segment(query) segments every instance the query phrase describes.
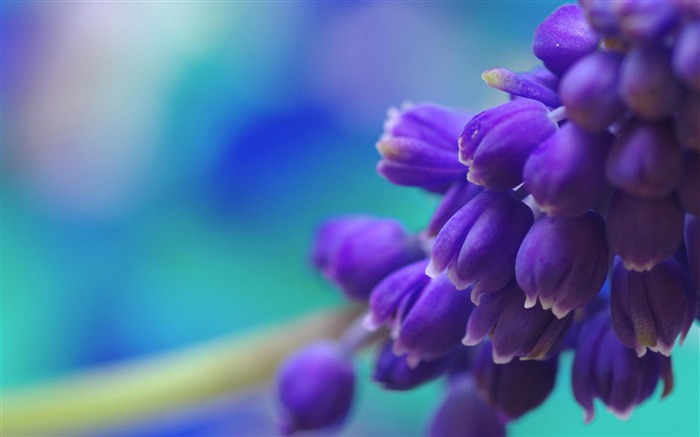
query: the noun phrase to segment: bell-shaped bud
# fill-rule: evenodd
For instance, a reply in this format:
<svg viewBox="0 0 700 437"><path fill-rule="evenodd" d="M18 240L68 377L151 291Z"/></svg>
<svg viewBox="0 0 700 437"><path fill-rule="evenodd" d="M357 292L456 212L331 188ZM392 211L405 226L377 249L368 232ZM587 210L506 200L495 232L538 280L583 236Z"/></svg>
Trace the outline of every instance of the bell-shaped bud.
<svg viewBox="0 0 700 437"><path fill-rule="evenodd" d="M672 115L677 110L683 93L682 88L676 79L671 66L670 51L664 47L650 46L638 46L631 49L622 63L619 90L622 99L638 116L651 120L659 120Z"/></svg>
<svg viewBox="0 0 700 437"><path fill-rule="evenodd" d="M528 99L517 99L485 111L477 115L468 122L459 138L459 159L464 164L470 166L467 178L472 182L491 190L501 191L515 187L522 182L522 171L525 161L534 148L558 129L557 123L548 116L547 108L540 102Z"/></svg>
<svg viewBox="0 0 700 437"><path fill-rule="evenodd" d="M449 354L431 361L422 361L415 366L408 365L407 355L397 356L394 352L394 346L392 341L386 341L381 347L376 361L373 379L386 389L400 391L410 390L435 379L442 375L447 370L451 363L453 355Z"/></svg>
<svg viewBox="0 0 700 437"><path fill-rule="evenodd" d="M465 179L453 183L442 198L438 207L432 217L426 231L427 237L435 237L449 219L460 209L464 206L483 190L483 188L469 182Z"/></svg>
<svg viewBox="0 0 700 437"><path fill-rule="evenodd" d="M277 393L280 406L280 424L282 433L288 435L298 431L319 429L338 425L343 422L351 408L354 396L355 380L354 370L349 356L338 344L331 342L319 342L308 346L289 357L280 367L277 377Z"/></svg>
<svg viewBox="0 0 700 437"><path fill-rule="evenodd" d="M677 261L672 257L657 265L651 270L644 272L627 271L618 256L613 267L611 289L611 305L612 325L620 341L628 347L634 349L640 357L644 355L647 349L669 356L675 343L676 338L680 335L682 341L690 328L697 310L697 296L692 292L690 283Z"/></svg>
<svg viewBox="0 0 700 437"><path fill-rule="evenodd" d="M610 3L617 18L619 29L622 37L627 41L634 44L644 44L662 41L665 35L669 33L677 23L679 19L679 12L673 1L643 0L617 0Z"/></svg>
<svg viewBox="0 0 700 437"><path fill-rule="evenodd" d="M594 30L606 36L616 36L619 32L618 21L614 10L613 9L613 2L594 0L579 0L579 3L583 10L587 21Z"/></svg>
<svg viewBox="0 0 700 437"><path fill-rule="evenodd" d="M555 384L558 366L558 355L545 360L515 360L505 364L495 364L491 358L491 344L487 342L483 345L474 365L474 377L480 391L486 399L489 405L496 409L508 420L514 420L542 404L552 392Z"/></svg>
<svg viewBox="0 0 700 437"><path fill-rule="evenodd" d="M606 169L607 179L614 186L632 195L648 197L665 197L670 195L675 189L680 179L683 165L681 150L674 137L672 122L646 122L638 120L632 120L623 126L608 156Z"/></svg>
<svg viewBox="0 0 700 437"><path fill-rule="evenodd" d="M686 23L675 41L672 63L675 73L687 86L692 87L695 91L700 92L700 19Z"/></svg>
<svg viewBox="0 0 700 437"><path fill-rule="evenodd" d="M481 397L472 376L467 373L464 373L450 381L447 394L433 418L428 433L429 437L450 437L454 436L467 437L506 437L505 425L495 410L490 407Z"/></svg>
<svg viewBox="0 0 700 437"><path fill-rule="evenodd" d="M628 418L635 407L641 403L653 393L659 378L663 379L665 387L662 396L666 396L672 390L673 378L670 358L656 353L649 353L642 357L638 357L633 350L622 344L618 339L612 329L609 314L602 312L586 322L581 328L572 371L572 383L575 400L584 408L584 419L587 424L594 418L594 398L599 398L613 414L622 419Z"/></svg>
<svg viewBox="0 0 700 437"><path fill-rule="evenodd" d="M317 234L312 255L313 264L331 282L341 288L348 297L358 300L366 300L376 284L389 274L399 268L425 257L416 237L407 233L399 222L391 219L382 219L364 216L349 216L329 220L322 225Z"/></svg>
<svg viewBox="0 0 700 437"><path fill-rule="evenodd" d="M533 53L541 60L548 69L560 76L564 74L568 68L583 56L596 50L599 40L599 36L590 26L584 18L583 11L578 5L568 4L560 7L547 17L536 29L533 42Z"/></svg>
<svg viewBox="0 0 700 437"><path fill-rule="evenodd" d="M606 233L609 246L613 252L621 256L625 266L629 270L643 271L648 270L660 262L673 255L682 242L683 228L683 212L675 195L664 198L653 198L633 196L617 191L612 198L606 222Z"/></svg>
<svg viewBox="0 0 700 437"><path fill-rule="evenodd" d="M524 183L527 190L531 193L540 209L549 215L571 217L583 215L599 201L608 187L604 172L605 160L614 137L610 133L592 134L582 129L574 123L568 123L551 136L533 151L526 163L523 172Z"/></svg>
<svg viewBox="0 0 700 437"><path fill-rule="evenodd" d="M430 361L444 356L458 345L463 334L465 325L473 306L469 299L468 293L458 291L445 275L432 279L425 274L426 261L421 261L405 267L390 275L377 285L370 298L370 313L364 323L370 329L386 324L391 330L391 334L394 341L394 353L399 355L408 354L406 358L410 366L415 366L421 361Z"/></svg>
<svg viewBox="0 0 700 437"><path fill-rule="evenodd" d="M700 93L687 93L682 100L675 119L675 135L680 144L696 152L700 153L700 123L696 120L700 120Z"/></svg>
<svg viewBox="0 0 700 437"><path fill-rule="evenodd" d="M573 65L562 78L559 90L568 117L579 125L592 132L603 132L624 114L625 107L617 92L622 56L616 53L598 51L585 56Z"/></svg>
<svg viewBox="0 0 700 437"><path fill-rule="evenodd" d="M700 299L700 218L686 213L685 220L685 224L684 235L686 254L688 265L689 275L696 293Z"/></svg>
<svg viewBox="0 0 700 437"><path fill-rule="evenodd" d="M482 79L491 87L508 93L515 96L523 97L539 101L552 108L560 106L560 101L556 90L549 87L536 80L532 79L526 75L513 72L504 68L496 68L485 71L482 75Z"/></svg>
<svg viewBox="0 0 700 437"><path fill-rule="evenodd" d="M525 308L525 295L513 280L504 289L483 296L479 305L475 307L468 321L466 335L462 342L468 346L476 345L489 336L493 345L492 349L493 361L500 364L508 363L515 357L523 357L529 359L544 359L555 353L563 340L573 320L573 313L559 320L551 311L544 310L539 307Z"/></svg>
<svg viewBox="0 0 700 437"><path fill-rule="evenodd" d="M594 299L605 282L608 268L608 247L606 242L604 220L592 211L578 218L554 218L543 215L535 222L522 243L516 259L516 277L518 284L526 295L525 308L534 307L538 299L544 309L551 309L555 317L562 318L572 311L585 305Z"/></svg>
<svg viewBox="0 0 700 437"><path fill-rule="evenodd" d="M471 115L429 104L415 106L409 105L400 109L390 108L384 127L384 132L376 146L382 158L377 167L377 171L392 183L405 186L420 187L429 191L444 192L452 182L464 178L466 171L455 159L459 134Z"/></svg>
<svg viewBox="0 0 700 437"><path fill-rule="evenodd" d="M486 190L476 196L466 205L454 214L441 230L434 241L431 262L426 271L429 276L436 277L446 270L447 275L460 291L475 282L472 292L472 301L478 304L481 295L504 287L512 278L514 273L515 259L520 244L533 222L533 214L527 206L507 193Z"/></svg>
<svg viewBox="0 0 700 437"><path fill-rule="evenodd" d="M685 211L700 218L700 154L688 150L684 158L683 173L678 188L678 196L682 207Z"/></svg>

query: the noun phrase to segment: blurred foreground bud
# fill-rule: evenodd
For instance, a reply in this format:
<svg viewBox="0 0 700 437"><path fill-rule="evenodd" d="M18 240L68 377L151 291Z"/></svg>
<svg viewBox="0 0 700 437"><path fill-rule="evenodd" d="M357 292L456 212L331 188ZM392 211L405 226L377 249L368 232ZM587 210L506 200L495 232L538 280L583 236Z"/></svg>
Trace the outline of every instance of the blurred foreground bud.
<svg viewBox="0 0 700 437"><path fill-rule="evenodd" d="M696 217L700 217L700 154L694 152L688 151L684 157L683 173L678 188L678 197L683 209Z"/></svg>
<svg viewBox="0 0 700 437"><path fill-rule="evenodd" d="M384 126L384 132L376 146L382 158L377 167L377 171L392 183L405 186L420 187L429 191L444 192L452 182L464 178L466 171L455 159L457 148L457 140L462 129L471 115L428 104L416 105L406 105L399 110L394 108L390 110Z"/></svg>
<svg viewBox="0 0 700 437"><path fill-rule="evenodd" d="M286 436L298 431L318 429L341 424L347 415L352 405L355 385L355 376L350 357L337 344L330 342L320 342L308 346L288 358L280 367L277 378L277 388L279 401L281 406L280 419L281 430Z"/></svg>
<svg viewBox="0 0 700 437"><path fill-rule="evenodd" d="M317 269L330 281L342 289L348 297L358 300L366 300L376 284L389 274L399 268L424 257L423 253L416 238L408 234L397 220L361 216L349 216L330 220L324 223L318 231L312 256L312 260Z"/></svg>
<svg viewBox="0 0 700 437"><path fill-rule="evenodd" d="M677 39L675 45L673 55L673 67L676 74L686 85L693 88L696 92L700 92L700 20L696 20L686 24Z"/></svg>
<svg viewBox="0 0 700 437"><path fill-rule="evenodd" d="M443 357L430 361L422 361L415 366L408 365L407 355L396 355L393 350L394 346L392 341L386 341L379 351L374 370L373 379L386 389L399 391L410 390L435 379L442 375L448 368L452 360L452 355L448 354Z"/></svg>
<svg viewBox="0 0 700 437"><path fill-rule="evenodd" d="M547 108L540 102L528 99L517 99L480 113L468 122L459 138L459 159L465 165L470 166L467 176L469 181L491 190L502 191L515 187L522 182L522 170L526 160L533 149L558 129L557 123L549 117Z"/></svg>
<svg viewBox="0 0 700 437"><path fill-rule="evenodd" d="M670 32L679 19L679 12L673 1L645 0L616 0L610 2L617 19L619 29L623 38L631 43L640 44L652 43L662 39Z"/></svg>
<svg viewBox="0 0 700 437"><path fill-rule="evenodd" d="M670 393L673 386L673 377L670 358L656 353L649 353L642 357L638 357L633 350L627 347L620 342L611 328L609 314L602 312L584 324L580 332L572 373L572 383L575 400L585 409L584 419L587 424L594 418L594 398L599 398L614 415L622 419L628 419L634 408L652 394L660 377L665 382L662 397Z"/></svg>
<svg viewBox="0 0 700 437"><path fill-rule="evenodd" d="M428 434L431 437L506 437L505 426L493 409L486 404L477 391L473 378L466 372L450 380L447 394L432 420Z"/></svg>
<svg viewBox="0 0 700 437"><path fill-rule="evenodd" d="M697 122L700 120L700 93L688 93L683 98L675 118L675 135L680 144L700 154L700 123Z"/></svg>

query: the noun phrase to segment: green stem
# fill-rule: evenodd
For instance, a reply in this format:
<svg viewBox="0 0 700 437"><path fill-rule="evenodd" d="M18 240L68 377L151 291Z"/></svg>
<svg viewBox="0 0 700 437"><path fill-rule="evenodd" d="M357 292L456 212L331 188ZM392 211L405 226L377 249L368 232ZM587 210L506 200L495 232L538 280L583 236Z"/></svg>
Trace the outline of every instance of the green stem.
<svg viewBox="0 0 700 437"><path fill-rule="evenodd" d="M54 435L105 427L192 405L202 401L258 385L270 379L280 361L290 353L304 344L320 338L338 337L358 314L358 310L329 310L275 327L219 340L187 349L96 369L38 386L2 394L1 434L9 436L26 435Z"/></svg>

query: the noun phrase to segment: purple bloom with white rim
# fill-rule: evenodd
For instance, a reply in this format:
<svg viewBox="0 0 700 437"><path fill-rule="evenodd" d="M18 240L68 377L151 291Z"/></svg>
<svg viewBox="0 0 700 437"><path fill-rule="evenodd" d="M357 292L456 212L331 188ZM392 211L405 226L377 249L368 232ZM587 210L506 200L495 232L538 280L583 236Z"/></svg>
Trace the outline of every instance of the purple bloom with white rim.
<svg viewBox="0 0 700 437"><path fill-rule="evenodd" d="M379 173L394 184L424 188L429 191L444 192L452 182L464 178L466 171L455 159L457 148L457 139L464 125L472 115L429 104L406 105L400 109L390 109L384 128L384 132L376 146L382 158L377 167Z"/></svg>
<svg viewBox="0 0 700 437"><path fill-rule="evenodd" d="M635 407L652 394L660 377L664 382L663 398L671 392L673 385L673 376L670 358L656 353L649 353L642 357L638 357L633 350L622 344L618 339L612 329L609 315L603 311L585 323L580 331L572 372L572 383L575 400L584 408L584 419L587 424L594 418L594 398L599 398L614 415L623 419L628 418Z"/></svg>
<svg viewBox="0 0 700 437"><path fill-rule="evenodd" d="M538 307L525 308L525 295L514 280L503 289L483 296L480 303L472 312L468 320L466 334L462 342L468 346L473 346L479 343L487 337L491 338L493 361L500 364L507 363L516 357L523 357L527 359L545 359L557 352L559 346L564 339L573 319L573 313L559 320L551 311L544 310Z"/></svg>
<svg viewBox="0 0 700 437"><path fill-rule="evenodd" d="M336 343L327 341L310 344L285 360L278 371L277 380L277 390L280 407L280 429L286 436L298 431L319 429L338 425L344 421L352 406L355 387L355 374L349 354Z"/></svg>
<svg viewBox="0 0 700 437"><path fill-rule="evenodd" d="M543 21L535 31L533 43L533 53L541 60L548 69L560 76L580 58L596 50L599 40L599 36L584 19L583 10L577 5L570 4L561 6Z"/></svg>
<svg viewBox="0 0 700 437"><path fill-rule="evenodd" d="M428 433L429 437L450 437L454 436L469 437L506 437L505 425L496 412L482 398L478 392L472 376L467 373L463 373L449 381L447 394L433 418Z"/></svg>
<svg viewBox="0 0 700 437"><path fill-rule="evenodd" d="M562 318L572 311L585 305L594 299L605 281L608 268L608 247L606 242L604 220L593 211L576 218L557 218L542 216L538 219L528 233L519 249L516 261L516 277L518 284L526 295L525 308L532 308L539 299L543 309L551 309L555 317Z"/></svg>
<svg viewBox="0 0 700 437"><path fill-rule="evenodd" d="M470 167L466 177L471 182L491 190L501 191L516 187L522 182L522 170L526 160L533 149L558 129L557 123L549 117L549 112L543 103L529 99L517 99L478 114L467 123L459 139L459 161Z"/></svg>
<svg viewBox="0 0 700 437"><path fill-rule="evenodd" d="M611 305L612 325L618 338L626 346L635 350L640 357L646 353L647 349L669 356L678 336L683 341L691 325L697 311L698 299L693 291L689 280L675 259L671 257L646 272L627 271L618 257L615 261L612 274L611 293Z"/></svg>
<svg viewBox="0 0 700 437"><path fill-rule="evenodd" d="M472 200L453 215L442 228L434 241L431 260L426 272L430 277L436 277L447 270L447 275L460 291L475 282L472 292L472 301L478 304L480 296L485 293L498 290L506 285L512 278L514 273L515 257L519 246L533 222L533 212L524 204L507 193L486 190L475 196Z"/></svg>
<svg viewBox="0 0 700 437"><path fill-rule="evenodd" d="M486 399L489 405L498 410L505 420L514 420L542 404L552 392L556 379L558 367L558 355L545 360L516 360L503 364L494 363L491 359L491 344L487 342L482 347L475 361L473 373L479 389Z"/></svg>
<svg viewBox="0 0 700 437"><path fill-rule="evenodd" d="M426 234L429 237L435 237L446 223L453 215L470 201L484 189L477 185L471 183L465 179L454 182L446 192L431 219L427 227Z"/></svg>
<svg viewBox="0 0 700 437"><path fill-rule="evenodd" d="M386 389L391 390L403 391L412 389L435 379L442 375L447 370L451 363L453 354L449 354L431 361L422 361L415 366L409 365L406 355L397 356L394 352L394 346L392 341L385 341L384 345L380 349L376 361L373 375L373 379Z"/></svg>
<svg viewBox="0 0 700 437"><path fill-rule="evenodd" d="M331 282L341 288L348 297L358 300L366 300L374 287L386 276L399 268L425 257L416 237L407 233L402 225L397 220L360 216L349 216L329 220L322 225L317 234L312 256L313 265Z"/></svg>
<svg viewBox="0 0 700 437"><path fill-rule="evenodd" d="M532 195L540 210L550 215L570 217L583 215L599 201L608 187L604 171L605 160L614 137L610 133L592 134L573 123L567 123L532 152L525 165L523 175L525 187Z"/></svg>

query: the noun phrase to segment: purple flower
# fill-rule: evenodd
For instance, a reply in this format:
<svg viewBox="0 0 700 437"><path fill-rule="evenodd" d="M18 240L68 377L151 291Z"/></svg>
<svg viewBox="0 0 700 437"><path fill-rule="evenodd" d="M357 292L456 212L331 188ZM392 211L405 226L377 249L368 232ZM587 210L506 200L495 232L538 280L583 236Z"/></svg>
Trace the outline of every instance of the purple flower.
<svg viewBox="0 0 700 437"><path fill-rule="evenodd" d="M277 377L277 390L279 402L281 407L280 418L281 431L286 435L299 431L319 429L340 424L346 417L352 405L354 393L355 379L354 371L349 357L339 345L331 342L320 342L308 346L288 358L280 367Z"/></svg>
<svg viewBox="0 0 700 437"><path fill-rule="evenodd" d="M391 109L384 127L384 132L376 146L382 158L377 167L377 172L394 184L424 188L429 191L444 192L452 182L464 178L466 171L455 159L457 148L457 138L471 115L428 104L414 106L408 105L399 110Z"/></svg>
<svg viewBox="0 0 700 437"><path fill-rule="evenodd" d="M506 437L505 426L495 411L486 404L477 391L473 378L468 373L464 373L450 381L447 394L432 420L428 434L432 437Z"/></svg>
<svg viewBox="0 0 700 437"><path fill-rule="evenodd" d="M635 406L641 403L652 394L660 376L663 380L665 385L662 398L672 391L673 377L670 358L654 353L647 354L643 357L638 357L633 350L625 346L620 342L611 328L609 315L602 311L595 317L586 322L581 329L572 372L572 382L575 399L585 409L584 418L587 424L594 418L594 398L600 398L612 413L624 420L630 416Z"/></svg>
<svg viewBox="0 0 700 437"><path fill-rule="evenodd" d="M552 392L555 384L558 366L558 355L546 360L515 360L505 364L494 363L491 358L491 344L487 342L483 345L474 365L474 376L479 389L486 399L489 405L498 410L506 420L514 420L542 404Z"/></svg>
<svg viewBox="0 0 700 437"><path fill-rule="evenodd" d="M476 345L489 335L492 343L493 362L501 364L510 362L514 357L523 357L529 359L544 359L556 352L559 345L563 340L573 318L573 313L559 320L552 312L536 307L525 309L525 293L513 281L503 289L483 296L479 305L474 308L468 321L466 333L463 343L468 346Z"/></svg>
<svg viewBox="0 0 700 437"><path fill-rule="evenodd" d="M679 79L697 92L700 92L700 20L686 23L677 38L674 49L672 63L674 71Z"/></svg>
<svg viewBox="0 0 700 437"><path fill-rule="evenodd" d="M389 274L399 268L424 257L417 239L407 233L398 221L390 219L384 219L362 216L350 216L330 220L323 224L318 231L312 256L312 260L317 269L330 281L342 289L348 297L358 300L366 300L376 284Z"/></svg>
<svg viewBox="0 0 700 437"><path fill-rule="evenodd" d="M608 187L604 173L605 159L614 137L610 133L592 134L580 128L574 123L567 123L532 152L525 165L523 175L525 187L532 195L540 209L549 215L570 217L583 215L599 201Z"/></svg>
<svg viewBox="0 0 700 437"><path fill-rule="evenodd" d="M583 9L586 20L593 29L602 34L608 36L613 36L619 33L618 21L614 9L614 2L610 1L592 0L579 0L580 5Z"/></svg>
<svg viewBox="0 0 700 437"><path fill-rule="evenodd" d="M507 193L486 190L479 194L452 216L437 235L433 246L431 262L426 271L429 276L436 277L446 270L449 278L458 289L463 289L473 283L472 300L477 304L482 294L502 288L510 281L514 274L515 258L519 245L533 222L532 212L527 206Z"/></svg>
<svg viewBox="0 0 700 437"><path fill-rule="evenodd" d="M469 293L457 291L444 274L433 279L425 274L427 259L407 266L393 273L377 285L370 298L370 313L366 320L366 326L371 329L385 324L390 328L394 344L394 352L398 355L409 354L406 358L409 366L415 366L421 361L430 361L444 356L460 343L468 317L473 306L469 299Z"/></svg>
<svg viewBox="0 0 700 437"><path fill-rule="evenodd" d="M533 53L541 60L548 69L560 76L579 59L589 53L595 51L598 45L599 36L584 19L582 9L577 5L562 5L544 20L535 31L533 46Z"/></svg>
<svg viewBox="0 0 700 437"><path fill-rule="evenodd" d="M412 389L435 379L442 375L450 365L452 360L452 355L448 354L440 358L430 361L422 361L414 366L409 365L406 354L398 356L393 352L394 346L392 341L386 341L380 349L376 362L373 379L381 385L384 389L403 391Z"/></svg>
<svg viewBox="0 0 700 437"><path fill-rule="evenodd" d="M686 213L685 221L684 236L689 275L696 293L700 299L700 218Z"/></svg>
<svg viewBox="0 0 700 437"><path fill-rule="evenodd" d="M606 279L608 267L608 247L606 242L604 220L593 212L576 218L556 218L541 216L529 231L521 246L516 259L516 280L526 295L525 308L532 308L539 299L543 309L551 309L556 317L563 318L570 312L587 304L596 296Z"/></svg>
<svg viewBox="0 0 700 437"><path fill-rule="evenodd" d="M675 134L678 141L684 146L696 152L700 153L700 125L697 121L700 117L700 93L688 93L683 98L675 118Z"/></svg>
<svg viewBox="0 0 700 437"><path fill-rule="evenodd" d="M643 44L661 41L672 29L679 19L679 12L672 1L644 0L616 0L611 2L617 21L617 25L624 39L635 44Z"/></svg>
<svg viewBox="0 0 700 437"><path fill-rule="evenodd" d="M427 237L433 237L437 235L447 221L460 209L470 201L483 190L483 188L469 182L465 179L454 182L446 192L431 219L426 231Z"/></svg>
<svg viewBox="0 0 700 437"><path fill-rule="evenodd" d="M560 100L555 89L553 89L537 80L524 74L515 73L509 70L502 68L496 68L485 71L482 75L482 79L493 88L507 92L512 95L531 99L539 101L552 108L560 106Z"/></svg>
<svg viewBox="0 0 700 437"><path fill-rule="evenodd" d="M612 325L617 336L624 345L635 350L640 357L644 355L647 349L669 356L678 336L683 340L691 326L697 310L697 296L693 293L688 279L675 259L671 257L646 272L627 271L618 257L613 267L611 289L611 305Z"/></svg>
<svg viewBox="0 0 700 437"><path fill-rule="evenodd" d="M515 187L522 182L522 169L529 155L534 148L557 130L557 123L549 117L547 108L540 102L528 99L517 99L478 114L468 122L459 138L459 159L464 164L470 166L467 178L472 182L491 190L501 191Z"/></svg>
<svg viewBox="0 0 700 437"><path fill-rule="evenodd" d="M678 186L678 195L682 208L686 211L700 218L700 154L690 151L685 154L682 176Z"/></svg>

